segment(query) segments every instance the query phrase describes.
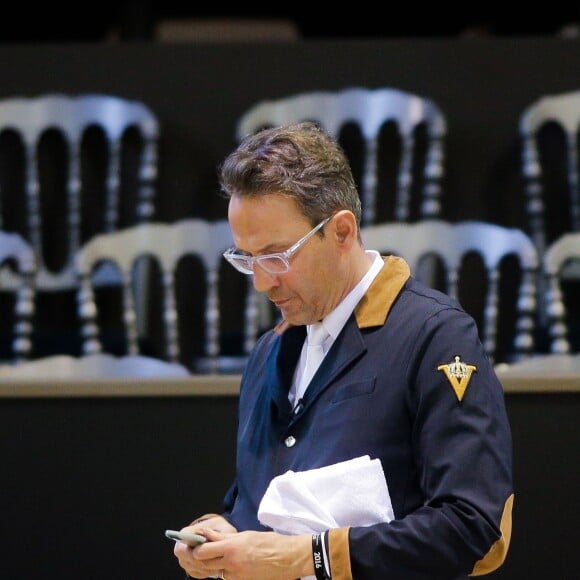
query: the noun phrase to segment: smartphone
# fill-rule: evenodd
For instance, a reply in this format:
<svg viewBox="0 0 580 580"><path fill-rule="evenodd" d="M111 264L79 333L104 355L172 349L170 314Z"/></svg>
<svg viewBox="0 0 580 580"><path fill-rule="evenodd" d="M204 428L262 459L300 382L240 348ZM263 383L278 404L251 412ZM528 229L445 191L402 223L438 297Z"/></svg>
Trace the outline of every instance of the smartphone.
<svg viewBox="0 0 580 580"><path fill-rule="evenodd" d="M176 541L180 541L186 544L191 547L195 547L196 546L207 541L206 537L202 535L189 532L184 532L173 530L166 530L165 534L168 538Z"/></svg>

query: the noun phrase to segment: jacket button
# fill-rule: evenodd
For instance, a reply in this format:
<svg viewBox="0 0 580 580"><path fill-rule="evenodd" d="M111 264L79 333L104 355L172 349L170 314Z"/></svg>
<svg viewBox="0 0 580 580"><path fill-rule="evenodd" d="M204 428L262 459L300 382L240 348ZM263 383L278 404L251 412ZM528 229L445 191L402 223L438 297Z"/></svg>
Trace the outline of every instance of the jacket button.
<svg viewBox="0 0 580 580"><path fill-rule="evenodd" d="M289 448L294 446L296 442L296 441L295 437L291 436L290 436L285 439L285 446Z"/></svg>

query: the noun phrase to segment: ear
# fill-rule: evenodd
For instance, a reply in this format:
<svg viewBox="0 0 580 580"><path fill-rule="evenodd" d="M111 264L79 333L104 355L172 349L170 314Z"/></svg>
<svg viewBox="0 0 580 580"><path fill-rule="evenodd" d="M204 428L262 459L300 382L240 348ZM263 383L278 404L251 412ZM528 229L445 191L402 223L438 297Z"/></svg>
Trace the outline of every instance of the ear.
<svg viewBox="0 0 580 580"><path fill-rule="evenodd" d="M348 249L358 240L358 229L356 219L353 213L348 210L341 210L335 214L332 221L334 228L334 234L338 244Z"/></svg>

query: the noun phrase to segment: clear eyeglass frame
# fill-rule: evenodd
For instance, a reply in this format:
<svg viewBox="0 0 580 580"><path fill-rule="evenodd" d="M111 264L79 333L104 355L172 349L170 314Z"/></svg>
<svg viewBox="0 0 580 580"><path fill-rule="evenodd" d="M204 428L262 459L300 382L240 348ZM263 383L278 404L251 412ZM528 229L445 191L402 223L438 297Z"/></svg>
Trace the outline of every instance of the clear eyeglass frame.
<svg viewBox="0 0 580 580"><path fill-rule="evenodd" d="M287 250L283 252L253 256L237 253L237 247L230 248L224 252L223 256L235 269L244 274L249 275L254 275L255 265L257 264L266 272L273 275L283 274L289 271L291 267L290 260L297 251L313 236L322 228L327 224L331 217L327 217L294 244Z"/></svg>

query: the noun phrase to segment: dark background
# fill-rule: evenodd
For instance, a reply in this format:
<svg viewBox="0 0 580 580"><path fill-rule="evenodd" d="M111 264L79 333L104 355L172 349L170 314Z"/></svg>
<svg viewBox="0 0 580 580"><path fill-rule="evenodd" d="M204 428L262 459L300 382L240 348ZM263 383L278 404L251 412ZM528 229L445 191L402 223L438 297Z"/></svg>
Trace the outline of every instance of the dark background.
<svg viewBox="0 0 580 580"><path fill-rule="evenodd" d="M185 577L176 563L171 542L162 535L166 528L179 528L203 513L221 510L221 499L233 475L237 397L172 397L0 399L0 452L3 466L0 475L0 535L2 539L1 580L23 580L37 577L49 580L181 580ZM580 399L579 393L523 394L507 394L507 406L513 430L515 495L512 544L505 564L489 580L571 580L577 577L577 562L580 474L576 462L578 456Z"/></svg>
<svg viewBox="0 0 580 580"><path fill-rule="evenodd" d="M32 10L25 2L11 7L9 14L4 15L0 24L0 42L84 42L150 40L155 37L156 25L165 20L189 20L206 21L218 19L231 20L282 20L292 24L301 38L338 38L450 37L479 35L520 36L556 35L573 33L580 23L580 10L574 2L551 2L548 7L542 3L508 10L505 4L493 6L479 4L454 8L438 3L419 6L409 3L381 7L373 2L357 2L356 7L321 7L311 11L312 6L294 2L287 5L250 8L213 9L197 2L171 1L106 0L98 2L73 4L66 2L37 3Z"/></svg>

